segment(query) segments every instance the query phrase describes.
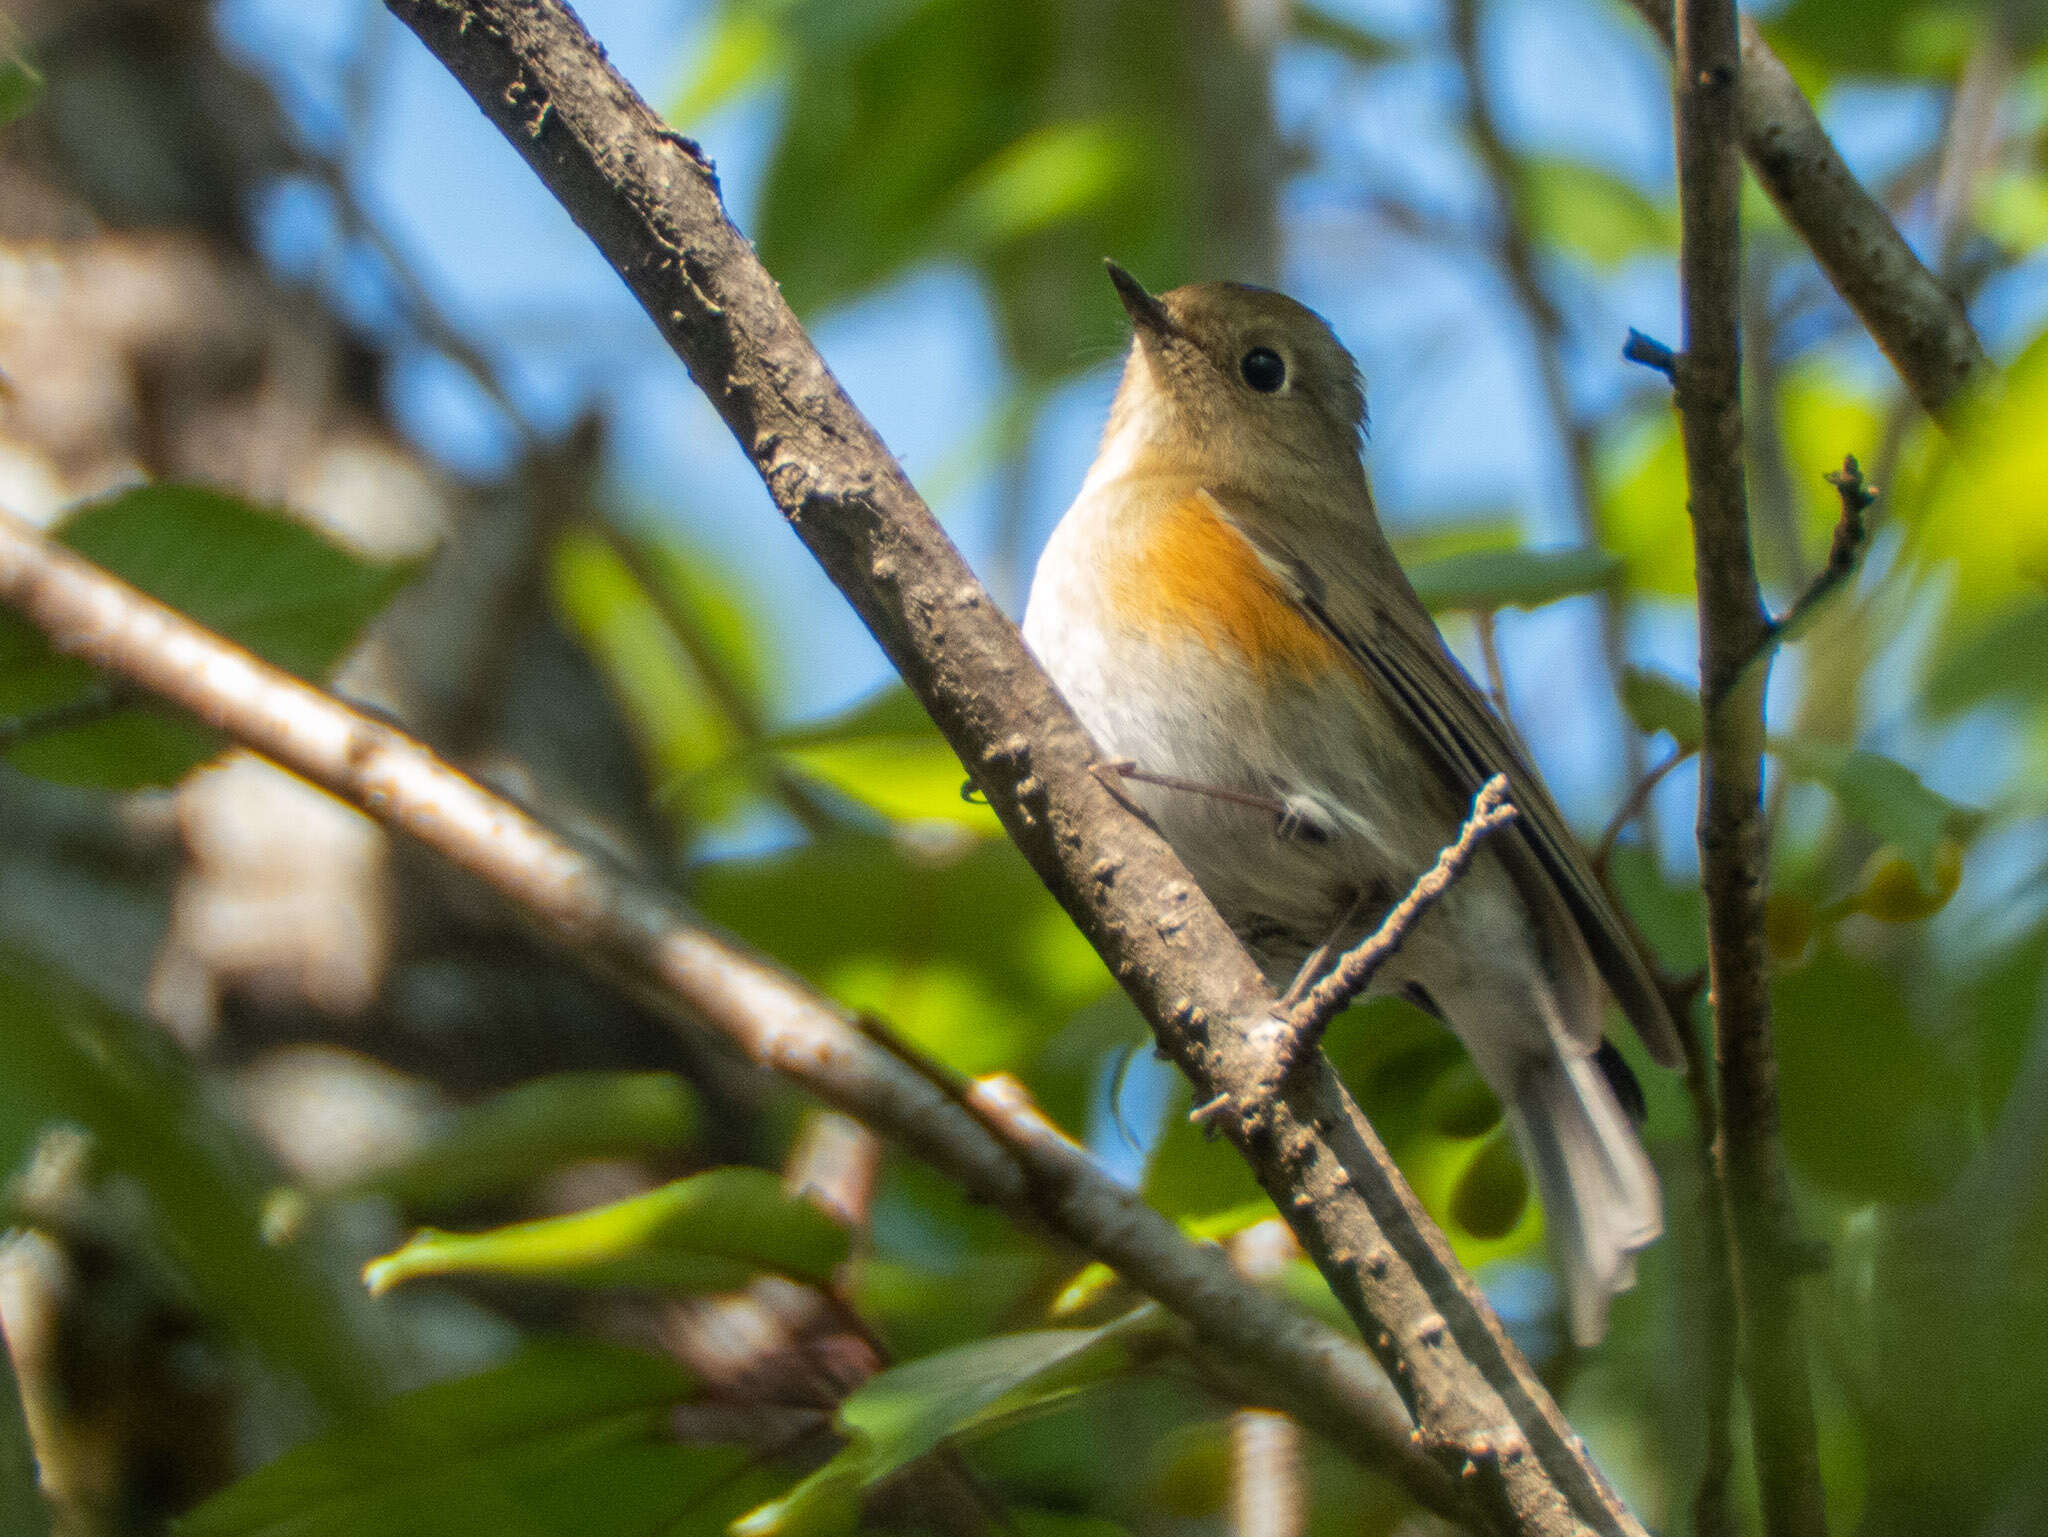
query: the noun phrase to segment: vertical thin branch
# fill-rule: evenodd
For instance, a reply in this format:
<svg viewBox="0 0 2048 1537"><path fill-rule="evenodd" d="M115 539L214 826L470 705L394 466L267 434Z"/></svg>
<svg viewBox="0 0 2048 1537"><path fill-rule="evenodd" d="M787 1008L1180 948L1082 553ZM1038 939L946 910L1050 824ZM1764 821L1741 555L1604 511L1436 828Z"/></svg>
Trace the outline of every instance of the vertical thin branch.
<svg viewBox="0 0 2048 1537"><path fill-rule="evenodd" d="M1675 106L1681 216L1681 279L1685 342L1676 377L1694 530L1705 732L1697 832L1707 910L1718 1067L1718 1147L1762 1503L1770 1537L1819 1537L1826 1529L1788 1188L1780 1143L1777 1071L1771 1035L1764 932L1765 846L1761 797L1764 700L1771 622L1759 591L1748 520L1742 458L1740 190L1736 113L1742 58L1734 0L1680 0L1676 32Z"/></svg>
<svg viewBox="0 0 2048 1537"><path fill-rule="evenodd" d="M1233 1537L1302 1537L1306 1524L1305 1472L1300 1430L1288 1415L1267 1409L1247 1408L1234 1412L1230 1420L1230 1532ZM1272 1218L1240 1232L1229 1246L1233 1264L1249 1280L1258 1283L1275 1283L1300 1252L1284 1222Z"/></svg>

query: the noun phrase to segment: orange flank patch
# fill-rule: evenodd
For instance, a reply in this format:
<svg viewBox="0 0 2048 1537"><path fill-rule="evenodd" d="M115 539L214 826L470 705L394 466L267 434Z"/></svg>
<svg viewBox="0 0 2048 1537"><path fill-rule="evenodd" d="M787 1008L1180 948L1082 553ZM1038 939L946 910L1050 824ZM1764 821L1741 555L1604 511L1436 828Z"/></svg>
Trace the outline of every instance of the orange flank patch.
<svg viewBox="0 0 2048 1537"><path fill-rule="evenodd" d="M1125 621L1161 640L1196 638L1213 652L1232 649L1264 678L1284 671L1307 677L1339 664L1342 656L1335 643L1303 613L1238 532L1224 523L1201 495L1191 495L1172 504L1151 522L1138 555L1116 574L1116 604Z"/></svg>

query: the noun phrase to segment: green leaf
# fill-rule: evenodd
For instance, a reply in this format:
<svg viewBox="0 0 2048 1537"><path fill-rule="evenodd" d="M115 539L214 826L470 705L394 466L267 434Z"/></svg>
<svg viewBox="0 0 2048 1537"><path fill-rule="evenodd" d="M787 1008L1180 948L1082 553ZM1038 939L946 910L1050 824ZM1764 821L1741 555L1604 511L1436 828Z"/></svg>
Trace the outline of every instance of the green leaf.
<svg viewBox="0 0 2048 1537"><path fill-rule="evenodd" d="M1504 607L1535 608L1566 597L1607 588L1621 567L1620 558L1596 548L1534 549L1469 550L1412 566L1408 573L1425 605L1434 610L1492 611Z"/></svg>
<svg viewBox="0 0 2048 1537"><path fill-rule="evenodd" d="M167 484L136 488L79 510L56 530L56 539L145 592L279 667L315 680L334 665L413 572L412 565L378 565L350 555L302 524L209 488ZM51 715L49 729L31 730L7 755L16 766L41 777L109 790L170 783L222 748L221 737L149 703L125 707L78 659L59 656L16 615L0 623L0 719Z"/></svg>
<svg viewBox="0 0 2048 1537"><path fill-rule="evenodd" d="M364 1280L374 1294L414 1279L460 1275L496 1275L586 1286L622 1286L684 1291L729 1289L765 1271L824 1285L846 1257L850 1243L844 1230L809 1201L785 1193L777 1176L763 1170L729 1166L680 1180L640 1195L575 1214L520 1223L478 1233L463 1234L424 1229L401 1248L365 1266Z"/></svg>
<svg viewBox="0 0 2048 1537"><path fill-rule="evenodd" d="M787 766L893 821L946 823L989 837L1001 836L1001 824L985 803L968 800L963 793L968 777L957 756L908 688L892 683L864 702L829 720L778 734L770 745Z"/></svg>
<svg viewBox="0 0 2048 1537"><path fill-rule="evenodd" d="M0 128L10 124L34 108L40 99L44 88L43 76L22 52L10 48L0 56Z"/></svg>
<svg viewBox="0 0 2048 1537"><path fill-rule="evenodd" d="M1374 65L1405 57L1410 50L1396 40L1371 31L1348 18L1336 15L1319 3L1296 3L1289 10L1289 25L1294 37L1301 41L1330 48L1359 64Z"/></svg>
<svg viewBox="0 0 2048 1537"><path fill-rule="evenodd" d="M1570 251L1603 268L1612 268L1645 253L1666 251L1677 244L1676 212L1652 199L1632 183L1584 162L1553 156L1533 156L1520 162L1517 191L1520 216L1548 243Z"/></svg>
<svg viewBox="0 0 2048 1537"><path fill-rule="evenodd" d="M1772 1016L1778 1055L1784 1132L1788 1152L1803 1174L1852 1200L1921 1201L1941 1193L1969 1156L1971 1109L1968 1082L1959 1064L1915 1021L1898 978L1825 939L1810 962L1773 979Z"/></svg>
<svg viewBox="0 0 2048 1537"><path fill-rule="evenodd" d="M2032 601L2009 606L1958 637L1945 633L1920 696L1922 705L1937 719L1951 718L1994 699L2011 697L2038 705L2048 694L2048 601Z"/></svg>
<svg viewBox="0 0 2048 1537"><path fill-rule="evenodd" d="M1158 1311L1149 1303L1100 1328L1049 1330L1002 1336L966 1345L875 1375L843 1402L837 1417L851 1444L784 1497L751 1513L733 1528L737 1537L816 1537L851 1529L860 1491L937 1448L943 1442L1042 1407L1126 1370L1125 1341L1138 1330L1156 1325Z"/></svg>
<svg viewBox="0 0 2048 1537"><path fill-rule="evenodd" d="M785 55L781 31L765 7L739 6L730 8L711 22L710 36L697 48L698 72L682 90L668 115L670 120L686 130L716 110L762 85L783 66Z"/></svg>
<svg viewBox="0 0 2048 1537"><path fill-rule="evenodd" d="M1621 700L1632 721L1645 733L1666 732L1680 749L1697 751L1703 739L1703 715L1696 691L1689 685L1653 670L1630 666L1625 668L1620 688Z"/></svg>
<svg viewBox="0 0 2048 1537"><path fill-rule="evenodd" d="M374 1377L365 1343L347 1327L347 1314L296 1250L269 1246L261 1237L261 1192L268 1182L252 1147L211 1112L189 1066L163 1035L112 1011L32 959L0 947L0 1101L17 1114L76 1123L91 1133L100 1157L145 1189L165 1249L206 1312L245 1336L274 1367L299 1379L330 1409L348 1409L368 1401Z"/></svg>
<svg viewBox="0 0 2048 1537"><path fill-rule="evenodd" d="M1913 867L1923 886L1932 890L1936 883L1935 859L1938 846L1944 837L1966 842L1982 824L1986 813L1960 805L1928 789L1910 768L1880 754L1801 738L1772 737L1769 748L1788 773L1829 787L1844 812L1884 842L1896 846Z"/></svg>
<svg viewBox="0 0 2048 1537"><path fill-rule="evenodd" d="M0 1347L0 1531L16 1537L48 1537L51 1527L50 1512L39 1491L38 1468L9 1351Z"/></svg>
<svg viewBox="0 0 2048 1537"><path fill-rule="evenodd" d="M765 646L742 586L707 557L673 541L637 541L642 564L637 573L598 533L575 529L560 536L550 554L550 588L555 607L601 672L623 711L667 808L685 824L717 823L738 811L751 787L745 773L746 734L734 708L677 634L685 628L738 698L738 709L758 720L766 715Z"/></svg>
<svg viewBox="0 0 2048 1537"><path fill-rule="evenodd" d="M1687 494L1682 447L1674 413L1663 408L1625 422L1618 431L1603 440L1599 457L1600 543L1623 559L1630 589L1651 595L1691 598L1694 593L1693 547L1687 513Z"/></svg>
<svg viewBox="0 0 2048 1537"><path fill-rule="evenodd" d="M686 1145L694 1133L699 1113L690 1087L670 1073L563 1072L533 1081L451 1114L424 1146L393 1167L365 1177L346 1193L380 1193L414 1209L456 1207L525 1185L573 1161L668 1152Z"/></svg>
<svg viewBox="0 0 2048 1537"><path fill-rule="evenodd" d="M987 840L959 849L931 851L852 831L767 858L707 865L697 873L694 894L705 915L783 961L849 1009L874 1014L916 1047L965 1074L1026 1068L1035 1049L1054 1043L1065 1021L1112 986L1103 964L1008 840Z"/></svg>
<svg viewBox="0 0 2048 1537"><path fill-rule="evenodd" d="M1110 119L1045 124L1006 146L969 177L947 220L948 239L969 252L991 249L1095 210L1123 194L1143 170L1134 157L1132 136Z"/></svg>
<svg viewBox="0 0 2048 1537"><path fill-rule="evenodd" d="M177 1525L178 1537L353 1537L372 1532L404 1533L411 1537L586 1537L591 1533L654 1535L707 1499L729 1500L719 1489L751 1460L744 1448L676 1446L667 1436L667 1413L694 1385L672 1362L598 1343L564 1340L535 1342L502 1367L407 1394L283 1456L206 1502Z"/></svg>

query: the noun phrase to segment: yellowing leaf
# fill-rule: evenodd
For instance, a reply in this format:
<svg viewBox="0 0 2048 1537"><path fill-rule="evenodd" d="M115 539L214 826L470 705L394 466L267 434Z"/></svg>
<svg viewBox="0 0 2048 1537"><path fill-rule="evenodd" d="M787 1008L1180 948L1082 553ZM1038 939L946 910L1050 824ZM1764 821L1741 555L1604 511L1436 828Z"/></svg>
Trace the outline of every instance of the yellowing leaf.
<svg viewBox="0 0 2048 1537"><path fill-rule="evenodd" d="M1599 474L1601 543L1622 559L1630 588L1646 594L1690 598L1694 591L1693 555L1682 450L1674 414L1660 410L1629 425L1615 441L1603 447Z"/></svg>
<svg viewBox="0 0 2048 1537"><path fill-rule="evenodd" d="M1677 244L1676 208L1666 207L1623 178L1584 162L1551 156L1536 156L1522 162L1518 194L1521 215L1547 242L1573 252L1600 267L1613 267L1646 252L1668 250Z"/></svg>

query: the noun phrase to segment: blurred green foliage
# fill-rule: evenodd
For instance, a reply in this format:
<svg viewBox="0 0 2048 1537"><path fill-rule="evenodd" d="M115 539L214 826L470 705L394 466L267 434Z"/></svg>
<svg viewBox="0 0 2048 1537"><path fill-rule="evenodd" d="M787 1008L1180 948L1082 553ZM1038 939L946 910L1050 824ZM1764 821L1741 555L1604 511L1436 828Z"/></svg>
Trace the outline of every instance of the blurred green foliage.
<svg viewBox="0 0 2048 1537"><path fill-rule="evenodd" d="M564 1072L428 1117L424 1139L336 1188L283 1188L221 1091L232 1064L201 1067L40 960L0 959L0 1140L14 1169L59 1127L86 1135L98 1193L136 1192L141 1237L201 1313L314 1403L321 1430L187 1516L185 1537L364 1533L784 1537L915 1526L920 1479L961 1479L1015 1531L1059 1537L1217 1530L1233 1473L1223 1405L1122 1283L889 1151L854 1232L735 1153L790 1155L801 1111L763 1079L725 1097L648 1072ZM1775 665L1771 779L1772 990L1786 1146L1802 1226L1826 1251L1810 1293L1824 1472L1838 1525L1872 1534L2026 1532L2048 1523L2042 1392L2048 1353L2048 585L2048 341L2026 301L2001 385L1945 438L1915 419L1759 196L1749 252L1770 344L1752 358L1751 485L1771 601L1784 608L1824 557L1840 503L1821 475L1855 452L1881 487L1870 557ZM1443 62L1429 29L1383 35L1344 7L1295 6L1273 38L1233 34L1223 6L725 0L700 41L674 113L683 128L749 95L771 118L773 150L750 232L798 309L819 316L935 261L964 266L984 284L1016 394L978 459L1013 456L1039 403L1122 340L1098 268L1109 253L1152 281L1279 271L1279 234L1320 228L1278 195L1312 181L1344 207L1407 195L1270 108L1271 62L1324 85L1315 110L1341 119L1374 72ZM822 720L790 720L780 660L806 619L679 536L567 527L543 550L545 596L636 743L682 887L695 908L956 1074L1008 1072L1200 1241L1229 1242L1272 1212L1236 1154L1188 1121L1185 1088L1160 1088L1113 980L1015 852L910 694L896 685ZM1370 1000L1331 1031L1332 1059L1462 1258L1488 1280L1607 1467L1654 1528L1687 1532L1707 1409L1702 1171L1685 1087L1619 1040L1643 1081L1670 1221L1598 1352L1564 1348L1540 1285L1543 1221L1492 1098L1447 1030L1403 1001ZM1533 545L1524 508L1420 509L1400 548L1433 607L1468 616L1611 596L1632 641L1618 696L1635 729L1696 749L1702 712L1683 670L1694 584L1683 466L1667 389L1614 363L1601 378L1591 542ZM81 510L61 537L153 592L307 677L330 668L407 574L352 560L301 528L217 493L160 485ZM1514 202L1564 314L1601 359L1676 254L1672 193L1533 135L1518 144ZM15 770L102 789L166 783L220 745L195 725L125 700L0 613L0 709ZM1944 93L1985 40L1986 8L1947 0L1790 0L1763 25L1822 108ZM1960 283L2038 283L2048 226L2047 85L2033 9L1998 9L2014 54L2012 125L1977 183ZM794 1283L839 1328L794 1430L654 1351L700 1309L784 1299ZM425 1220L463 1223L386 1254L384 1311L463 1300L526 1342L509 1358L405 1395L332 1289L352 1281L304 1223L357 1227L355 1264ZM1654 800L1664 835L1626 834L1609 863L1612 884L1669 976L1695 976L1706 962L1682 770ZM1394 1490L1313 1438L1304 1452L1309 1532L1393 1532L1411 1513ZM1917 221L1939 147L1931 128L1880 193ZM21 1482L11 1387L0 1391L0 1522ZM1274 1284L1342 1326L1319 1275L1298 1261ZM1392 307L1371 240L1343 248L1361 292ZM632 1337L636 1350L555 1336L574 1326ZM1426 197L1396 233L1444 222ZM27 87L0 70L0 115Z"/></svg>

